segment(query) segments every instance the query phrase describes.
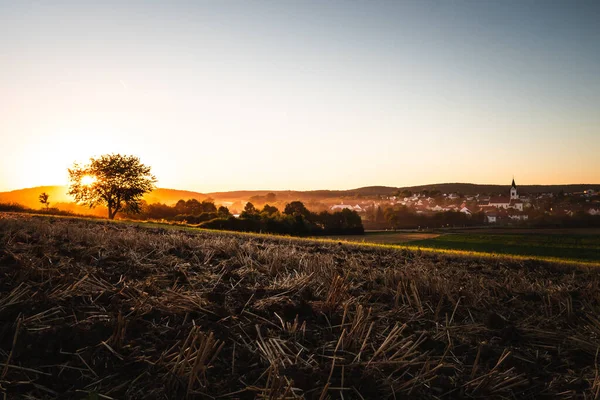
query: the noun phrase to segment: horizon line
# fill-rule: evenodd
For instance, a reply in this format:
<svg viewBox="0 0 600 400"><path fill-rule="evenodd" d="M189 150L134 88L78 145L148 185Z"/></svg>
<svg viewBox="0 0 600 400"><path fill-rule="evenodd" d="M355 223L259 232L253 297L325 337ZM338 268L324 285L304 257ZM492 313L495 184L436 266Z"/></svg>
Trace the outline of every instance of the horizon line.
<svg viewBox="0 0 600 400"><path fill-rule="evenodd" d="M487 186L506 186L510 188L511 184L483 183L461 182L444 182L440 183L422 184L417 185L405 186L371 185L357 187L346 189L259 189L237 189L205 192L192 189L184 189L169 187L156 187L156 189L194 192L200 194L213 194L239 192L306 192L329 191L341 191L341 192L380 187L382 188L401 189L408 189L426 186L447 185L464 185ZM600 186L600 183L564 183L542 184L529 184L517 184L517 187L530 186L578 186L582 185L591 186ZM59 184L53 185L40 185L0 191L0 193L6 193L24 190L48 187L67 187L69 185Z"/></svg>

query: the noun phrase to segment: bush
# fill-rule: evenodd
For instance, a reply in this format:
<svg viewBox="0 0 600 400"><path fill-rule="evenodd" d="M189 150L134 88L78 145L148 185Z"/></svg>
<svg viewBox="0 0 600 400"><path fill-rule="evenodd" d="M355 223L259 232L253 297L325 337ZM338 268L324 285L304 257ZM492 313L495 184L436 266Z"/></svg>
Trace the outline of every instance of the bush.
<svg viewBox="0 0 600 400"><path fill-rule="evenodd" d="M179 215L175 216L174 220L178 222L185 222L189 224L200 224L207 221L217 218L218 216L216 212L204 212L198 215Z"/></svg>
<svg viewBox="0 0 600 400"><path fill-rule="evenodd" d="M21 212L32 211L32 210L21 205L17 203L0 203L0 211L9 212Z"/></svg>

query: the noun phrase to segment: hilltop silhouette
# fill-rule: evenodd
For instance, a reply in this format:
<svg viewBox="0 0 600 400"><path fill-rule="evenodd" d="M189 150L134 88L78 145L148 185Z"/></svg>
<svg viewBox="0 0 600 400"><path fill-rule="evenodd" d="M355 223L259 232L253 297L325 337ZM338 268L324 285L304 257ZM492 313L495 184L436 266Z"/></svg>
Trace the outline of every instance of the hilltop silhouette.
<svg viewBox="0 0 600 400"><path fill-rule="evenodd" d="M443 193L460 193L464 195L506 193L511 185L497 185L462 183L442 183L404 187L370 186L346 190L312 190L306 191L284 190L249 190L203 193L192 191L163 188L159 188L144 196L144 200L149 203L163 203L171 206L181 199L196 199L200 201L210 198L218 202L228 202L245 201L254 196L264 196L271 192L275 194L280 201L307 200L314 200L318 201L378 196L391 196L405 190L415 193L425 190L438 190ZM52 206L79 212L94 213L86 207L77 206L73 204L73 198L67 195L67 186L39 186L37 187L27 188L4 192L0 192L0 203L17 203L27 207L35 209L40 208L39 197L40 193L44 192L49 194L49 200ZM600 184L567 184L563 185L519 185L519 193L539 193L580 192L589 189L600 189Z"/></svg>

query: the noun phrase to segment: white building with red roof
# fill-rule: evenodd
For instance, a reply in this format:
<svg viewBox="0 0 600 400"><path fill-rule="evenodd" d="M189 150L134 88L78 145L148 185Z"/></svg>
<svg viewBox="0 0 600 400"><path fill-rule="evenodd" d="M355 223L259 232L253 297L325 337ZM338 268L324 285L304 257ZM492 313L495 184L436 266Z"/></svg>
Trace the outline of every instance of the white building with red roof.
<svg viewBox="0 0 600 400"><path fill-rule="evenodd" d="M497 209L514 209L519 211L523 211L523 202L519 198L515 182L513 178L509 196L494 196L490 198L488 202L484 203L480 203L480 207L493 207Z"/></svg>
<svg viewBox="0 0 600 400"><path fill-rule="evenodd" d="M511 200L509 197L505 196L493 196L495 197L491 197L487 205L487 206L491 207L507 209L509 208Z"/></svg>

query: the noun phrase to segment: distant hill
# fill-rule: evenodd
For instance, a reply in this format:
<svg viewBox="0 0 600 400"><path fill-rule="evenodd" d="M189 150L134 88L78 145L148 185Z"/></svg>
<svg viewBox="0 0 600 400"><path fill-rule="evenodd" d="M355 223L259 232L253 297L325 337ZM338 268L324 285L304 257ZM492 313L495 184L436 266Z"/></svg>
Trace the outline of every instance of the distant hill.
<svg viewBox="0 0 600 400"><path fill-rule="evenodd" d="M178 200L185 199L185 200L192 199L196 199L200 201L207 199L208 195L197 192L181 190L172 189L168 189L158 188L152 192L145 195L143 199L149 203L164 203L170 205L175 204Z"/></svg>
<svg viewBox="0 0 600 400"><path fill-rule="evenodd" d="M172 205L181 199L196 199L200 201L211 198L218 202L227 202L246 201L254 196L264 196L269 193L275 193L279 202L296 200L307 201L324 201L332 202L338 199L368 197L380 195L389 196L403 190L418 192L425 190L438 190L444 193L460 193L465 195L509 193L510 185L487 185L464 183L443 183L404 187L372 186L346 190L281 191L273 190L238 191L205 193L190 191L159 188L145 196L144 200L150 203L163 203ZM62 209L67 208L77 212L98 213L83 207L73 208L73 204L67 207L67 203L73 203L73 198L67 195L67 188L63 186L41 186L5 192L0 192L0 203L18 203L31 208L36 209L41 207L38 198L40 193L45 192L50 195L51 206L57 206ZM520 194L530 194L546 192L558 193L562 190L567 193L572 192L581 192L587 189L593 189L600 190L600 184L570 184L566 185L517 185Z"/></svg>
<svg viewBox="0 0 600 400"><path fill-rule="evenodd" d="M64 210L64 203L72 203L74 199L67 194L67 186L40 186L37 187L22 189L6 192L0 192L0 203L17 203L33 209L41 208L38 197L43 192L49 193L50 207L57 206ZM165 203L170 205L174 204L181 199L195 199L202 201L209 196L198 192L170 189L165 189L159 188L143 197L149 203ZM86 208L71 211L85 212Z"/></svg>
<svg viewBox="0 0 600 400"><path fill-rule="evenodd" d="M396 190L409 190L414 192L418 192L424 190L439 190L443 193L459 193L467 195L482 194L508 193L510 189L510 185L492 185L482 184L460 183L443 183L441 184L433 184L399 188ZM562 191L566 193L577 192L581 192L588 189L600 189L600 184L576 184L554 185L517 185L519 194L552 193L558 193Z"/></svg>
<svg viewBox="0 0 600 400"><path fill-rule="evenodd" d="M41 193L46 192L49 196L50 206L53 206L57 203L68 203L73 202L73 198L67 195L67 188L64 186L40 186L38 187L28 188L5 192L0 192L0 203L18 203L24 206L35 209L42 208L38 198Z"/></svg>
<svg viewBox="0 0 600 400"><path fill-rule="evenodd" d="M207 193L208 196L218 201L233 201L247 199L254 196L263 196L269 193L275 193L278 199L294 200L299 199L305 199L322 200L340 198L377 196L378 195L389 196L403 190L408 190L414 192L420 192L424 190L438 190L444 193L460 193L465 195L486 194L495 194L508 193L511 185L496 185L461 183L442 183L414 186L399 187L379 186L371 186L346 190L289 191L264 190L250 191L239 191ZM600 184L569 184L565 185L517 185L519 193L523 194L532 193L530 194L548 192L557 193L561 191L566 192L581 192L588 189L600 189Z"/></svg>
<svg viewBox="0 0 600 400"><path fill-rule="evenodd" d="M347 190L319 190L299 191L287 190L283 191L279 190L250 190L240 191L218 192L207 193L208 196L216 200L225 201L235 201L249 198L255 196L264 196L269 193L275 193L278 199L290 200L303 199L322 200L332 198L363 196L388 195L398 191L399 188L382 186L373 186Z"/></svg>

